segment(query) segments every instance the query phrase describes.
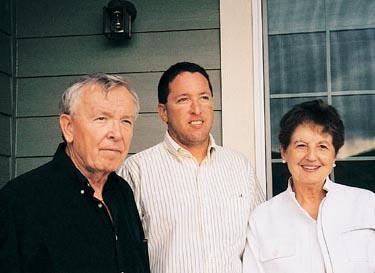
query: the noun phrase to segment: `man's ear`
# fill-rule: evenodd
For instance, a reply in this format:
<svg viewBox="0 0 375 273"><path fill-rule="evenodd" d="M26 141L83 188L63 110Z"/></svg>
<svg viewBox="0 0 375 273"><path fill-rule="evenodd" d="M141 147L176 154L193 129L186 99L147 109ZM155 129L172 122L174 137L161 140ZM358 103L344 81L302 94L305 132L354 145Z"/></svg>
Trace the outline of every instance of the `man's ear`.
<svg viewBox="0 0 375 273"><path fill-rule="evenodd" d="M67 143L69 143L73 142L73 138L74 134L73 130L72 117L69 115L65 114L61 114L59 118L60 125L62 133Z"/></svg>
<svg viewBox="0 0 375 273"><path fill-rule="evenodd" d="M166 105L164 104L159 103L158 106L158 112L161 119L166 123L168 123L168 118Z"/></svg>

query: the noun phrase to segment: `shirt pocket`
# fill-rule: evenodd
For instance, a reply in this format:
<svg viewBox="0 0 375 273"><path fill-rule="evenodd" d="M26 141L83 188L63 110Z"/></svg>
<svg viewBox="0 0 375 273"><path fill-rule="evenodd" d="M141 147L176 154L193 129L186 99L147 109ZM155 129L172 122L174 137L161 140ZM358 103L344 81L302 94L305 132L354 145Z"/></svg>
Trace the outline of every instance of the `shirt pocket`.
<svg viewBox="0 0 375 273"><path fill-rule="evenodd" d="M342 234L344 244L347 255L349 261L358 262L375 262L375 224L362 224L357 226L348 227Z"/></svg>
<svg viewBox="0 0 375 273"><path fill-rule="evenodd" d="M245 243L246 235L246 231L248 224L248 219L250 214L251 198L240 195L236 196L228 196L225 198L212 198L208 201L208 205L205 209L204 215L207 227L211 228L214 234L211 234L219 246L215 249L221 250L226 248L229 251L234 251L234 249L238 249L241 245Z"/></svg>

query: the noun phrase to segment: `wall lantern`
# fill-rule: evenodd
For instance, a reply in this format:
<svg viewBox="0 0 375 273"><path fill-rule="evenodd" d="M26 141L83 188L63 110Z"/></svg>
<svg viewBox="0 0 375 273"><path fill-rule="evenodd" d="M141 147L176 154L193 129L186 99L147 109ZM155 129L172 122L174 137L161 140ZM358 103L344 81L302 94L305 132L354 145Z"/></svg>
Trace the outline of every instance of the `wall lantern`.
<svg viewBox="0 0 375 273"><path fill-rule="evenodd" d="M103 34L109 39L114 40L131 39L131 28L132 24L136 17L136 9L134 5L129 1L115 0L111 0L107 7L103 7Z"/></svg>

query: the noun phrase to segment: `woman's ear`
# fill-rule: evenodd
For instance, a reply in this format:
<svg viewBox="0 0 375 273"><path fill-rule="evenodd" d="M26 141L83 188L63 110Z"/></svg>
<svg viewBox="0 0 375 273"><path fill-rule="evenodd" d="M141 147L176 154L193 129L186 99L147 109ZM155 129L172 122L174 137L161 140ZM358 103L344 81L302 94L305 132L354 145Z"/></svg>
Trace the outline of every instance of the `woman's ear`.
<svg viewBox="0 0 375 273"><path fill-rule="evenodd" d="M59 118L60 125L62 133L67 143L69 143L73 142L74 131L73 130L72 117L69 115L65 114L61 114Z"/></svg>
<svg viewBox="0 0 375 273"><path fill-rule="evenodd" d="M286 154L286 153L283 147L281 145L280 148L280 152L283 162L286 162L287 161Z"/></svg>

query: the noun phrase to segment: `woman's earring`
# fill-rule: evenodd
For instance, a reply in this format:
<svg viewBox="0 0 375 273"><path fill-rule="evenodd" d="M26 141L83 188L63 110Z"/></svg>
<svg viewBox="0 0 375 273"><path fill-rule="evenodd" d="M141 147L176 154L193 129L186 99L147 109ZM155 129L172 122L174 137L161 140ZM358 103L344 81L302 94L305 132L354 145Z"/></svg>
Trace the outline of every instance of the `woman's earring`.
<svg viewBox="0 0 375 273"><path fill-rule="evenodd" d="M334 169L336 166L335 162L333 165Z"/></svg>
<svg viewBox="0 0 375 273"><path fill-rule="evenodd" d="M283 159L282 162L284 164L287 162Z"/></svg>

